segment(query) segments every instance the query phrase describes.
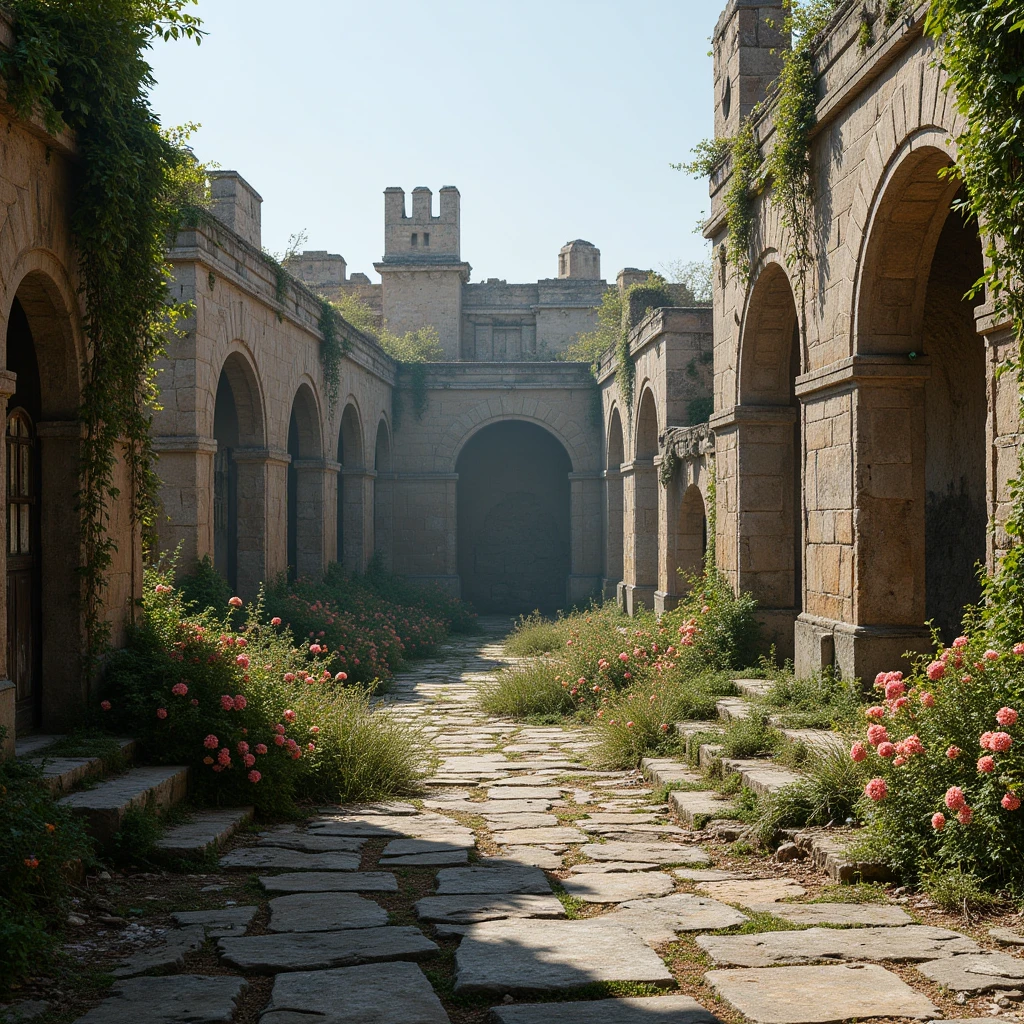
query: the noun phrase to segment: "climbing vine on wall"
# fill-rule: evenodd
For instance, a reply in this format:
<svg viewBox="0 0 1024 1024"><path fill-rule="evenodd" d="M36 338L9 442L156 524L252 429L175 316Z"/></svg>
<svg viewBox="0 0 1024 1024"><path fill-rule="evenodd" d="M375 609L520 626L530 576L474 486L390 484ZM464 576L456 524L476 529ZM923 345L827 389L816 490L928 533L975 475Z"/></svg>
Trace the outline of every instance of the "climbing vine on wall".
<svg viewBox="0 0 1024 1024"><path fill-rule="evenodd" d="M708 473L706 519L707 542L704 560L704 569L706 575L716 571L717 490L716 459L711 456L708 461Z"/></svg>
<svg viewBox="0 0 1024 1024"><path fill-rule="evenodd" d="M343 356L349 349L349 343L342 326L342 319L336 307L327 299L321 296L319 300L321 309L318 325L322 336L320 356L329 403L329 414L332 419L336 407L341 381L341 364Z"/></svg>
<svg viewBox="0 0 1024 1024"><path fill-rule="evenodd" d="M115 475L119 454L126 460L131 518L145 530L155 519L155 481L149 429L157 394L153 364L168 333L186 310L168 303L165 245L178 217L167 186L174 173L190 157L161 133L147 96L154 81L144 53L156 39L201 38L200 21L185 10L194 0L7 0L15 21L15 43L0 55L0 74L7 85L7 98L21 117L40 112L49 131L72 130L77 148L71 221L85 305L84 328L89 342L82 369L83 388L80 415L84 430L78 499L83 545L84 613L88 662L96 659L110 633L102 614L103 594L116 545L108 531L112 504L121 498Z"/></svg>
<svg viewBox="0 0 1024 1024"><path fill-rule="evenodd" d="M655 309L673 305L673 297L662 277L652 271L646 281L636 283L627 288L623 297L621 330L616 343L614 355L615 367L615 380L621 400L631 422L635 383L635 366L630 350L630 337L633 327L646 315Z"/></svg>

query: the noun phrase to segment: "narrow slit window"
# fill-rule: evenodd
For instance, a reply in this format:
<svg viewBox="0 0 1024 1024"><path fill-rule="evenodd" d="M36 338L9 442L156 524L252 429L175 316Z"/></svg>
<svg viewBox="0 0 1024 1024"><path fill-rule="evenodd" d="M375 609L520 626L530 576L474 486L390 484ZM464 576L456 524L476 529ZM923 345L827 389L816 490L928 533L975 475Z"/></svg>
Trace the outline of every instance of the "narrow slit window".
<svg viewBox="0 0 1024 1024"><path fill-rule="evenodd" d="M429 246L430 242L430 236L429 232L423 232L423 242L424 246Z"/></svg>
<svg viewBox="0 0 1024 1024"><path fill-rule="evenodd" d="M412 233L411 238L411 247L417 247L418 241L418 237L417 233Z"/></svg>

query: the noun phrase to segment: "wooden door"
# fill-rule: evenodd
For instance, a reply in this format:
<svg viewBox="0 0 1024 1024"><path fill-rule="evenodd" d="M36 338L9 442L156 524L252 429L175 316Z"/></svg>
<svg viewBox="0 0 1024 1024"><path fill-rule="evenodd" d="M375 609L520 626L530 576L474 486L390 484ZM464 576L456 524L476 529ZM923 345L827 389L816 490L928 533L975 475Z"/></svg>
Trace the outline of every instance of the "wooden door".
<svg viewBox="0 0 1024 1024"><path fill-rule="evenodd" d="M8 673L16 688L16 727L18 733L38 727L41 708L41 640L39 624L40 615L38 463L35 431L30 417L24 409L16 408L7 417L7 659Z"/></svg>

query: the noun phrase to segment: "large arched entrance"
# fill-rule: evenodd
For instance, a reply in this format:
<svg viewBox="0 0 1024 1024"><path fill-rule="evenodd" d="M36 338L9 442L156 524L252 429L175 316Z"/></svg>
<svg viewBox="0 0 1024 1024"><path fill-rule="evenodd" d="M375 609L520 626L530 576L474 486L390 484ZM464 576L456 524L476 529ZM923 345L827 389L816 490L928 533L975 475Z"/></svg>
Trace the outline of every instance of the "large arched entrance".
<svg viewBox="0 0 1024 1024"><path fill-rule="evenodd" d="M338 462L342 465L337 478L336 518L337 522L337 561L351 571L361 571L364 551L363 520L365 470L363 462L363 433L358 412L354 405L348 404L343 413L339 430L338 447Z"/></svg>
<svg viewBox="0 0 1024 1024"><path fill-rule="evenodd" d="M524 612L534 609L549 612L565 607L570 566L570 459L564 448L549 432L534 424L520 421L504 421L484 427L465 444L457 460L458 571L461 578L462 596L482 612Z"/></svg>
<svg viewBox="0 0 1024 1024"><path fill-rule="evenodd" d="M619 409L614 407L608 424L606 483L606 548L604 593L606 598L616 597L618 585L623 580L624 517L622 466L624 459L624 437Z"/></svg>
<svg viewBox="0 0 1024 1024"><path fill-rule="evenodd" d="M785 271L778 263L768 263L758 275L750 298L741 340L739 402L742 412L738 506L738 587L755 595L761 609L775 611L767 617L780 639L789 636L793 621L803 608L803 549L802 438L800 408L794 386L801 369L799 324L793 292Z"/></svg>
<svg viewBox="0 0 1024 1024"><path fill-rule="evenodd" d="M859 623L918 626L932 620L948 643L959 631L964 605L978 600L977 564L986 558L986 424L987 406L984 344L976 332L974 309L984 298L964 298L984 270L978 229L953 208L958 197L958 182L938 176L951 160L941 149L922 146L909 152L889 173L871 224L858 296L857 352L893 364L882 384L860 383L858 448L860 464L855 598Z"/></svg>
<svg viewBox="0 0 1024 1024"><path fill-rule="evenodd" d="M7 516L6 579L7 673L16 688L16 732L64 729L78 714L86 696L87 680L82 676L77 655L84 639L80 596L81 532L76 506L81 428L77 417L79 405L79 367L70 319L51 279L35 272L22 281L10 310L6 338L6 369L15 375L14 390L7 402L5 503ZM117 531L124 520L114 509L111 514L111 528ZM119 547L132 543L117 532Z"/></svg>
<svg viewBox="0 0 1024 1024"><path fill-rule="evenodd" d="M291 458L287 476L287 535L289 574L293 577L316 577L323 571L323 496L322 487L323 473L318 410L314 396L308 385L302 384L296 393L290 416L288 436L288 453Z"/></svg>

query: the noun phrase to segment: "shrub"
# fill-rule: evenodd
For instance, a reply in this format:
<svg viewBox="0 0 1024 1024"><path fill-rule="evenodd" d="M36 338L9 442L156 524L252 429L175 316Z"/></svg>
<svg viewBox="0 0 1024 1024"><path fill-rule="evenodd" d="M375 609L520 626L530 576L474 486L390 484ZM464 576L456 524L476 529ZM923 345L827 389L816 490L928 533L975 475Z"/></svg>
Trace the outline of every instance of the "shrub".
<svg viewBox="0 0 1024 1024"><path fill-rule="evenodd" d="M276 616L267 623L260 600L243 613L236 597L218 617L212 609L191 613L172 584L173 561L146 571L142 621L131 631L126 648L111 657L105 679L104 715L110 728L138 736L150 761L193 765L196 797L210 802L236 804L253 803L262 812L289 812L296 797L335 799L360 787L381 794L407 787L427 755L421 734L370 708L367 692L350 690L327 669L328 657L317 641L297 649L291 634ZM366 761L381 758L377 781L370 782Z"/></svg>
<svg viewBox="0 0 1024 1024"><path fill-rule="evenodd" d="M729 723L721 739L724 756L732 758L750 758L769 755L777 751L781 744L781 736L769 723L767 715L752 709L747 717L734 720Z"/></svg>
<svg viewBox="0 0 1024 1024"><path fill-rule="evenodd" d="M232 594L231 588L228 582L216 569L209 555L205 555L195 565L191 572L178 578L177 585L186 606L195 611L203 611L207 609L221 610L227 607Z"/></svg>
<svg viewBox="0 0 1024 1024"><path fill-rule="evenodd" d="M92 849L79 823L68 811L56 804L44 784L39 769L23 761L0 761L0 950L0 994L40 963L40 957L47 954L66 920L70 897L69 882L71 862L91 859Z"/></svg>
<svg viewBox="0 0 1024 1024"><path fill-rule="evenodd" d="M796 679L791 672L777 672L770 688L755 701L756 706L770 712L781 726L789 728L807 728L838 729L851 727L858 722L862 706L862 698L857 684L842 679L827 669L809 677Z"/></svg>
<svg viewBox="0 0 1024 1024"><path fill-rule="evenodd" d="M575 700L562 684L563 670L556 661L544 659L535 661L501 672L495 681L481 688L480 693L481 705L488 713L518 718L551 719L573 714L576 708Z"/></svg>
<svg viewBox="0 0 1024 1024"><path fill-rule="evenodd" d="M505 652L518 657L525 657L555 652L564 645L563 620L553 622L542 617L539 612L535 612L528 616L521 616L505 643Z"/></svg>
<svg viewBox="0 0 1024 1024"><path fill-rule="evenodd" d="M958 913L968 919L977 913L993 910L1001 901L999 897L986 890L984 881L973 873L964 871L959 866L952 868L939 869L927 872L922 875L922 886L927 895L944 910L951 913Z"/></svg>

